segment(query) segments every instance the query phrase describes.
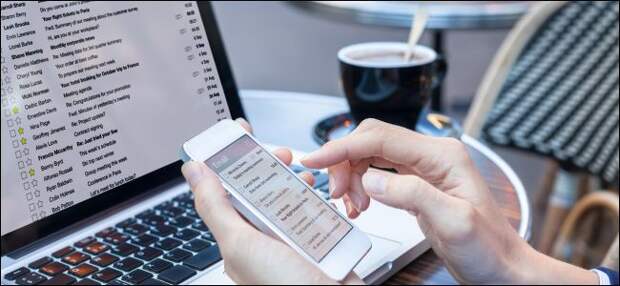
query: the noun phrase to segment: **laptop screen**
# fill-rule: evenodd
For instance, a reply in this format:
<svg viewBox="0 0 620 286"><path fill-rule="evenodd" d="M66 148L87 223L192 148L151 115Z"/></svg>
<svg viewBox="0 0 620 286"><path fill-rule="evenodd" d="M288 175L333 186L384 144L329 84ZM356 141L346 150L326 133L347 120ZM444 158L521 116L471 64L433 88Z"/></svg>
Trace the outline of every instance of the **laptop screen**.
<svg viewBox="0 0 620 286"><path fill-rule="evenodd" d="M1 203L2 237L6 234L109 192L115 192L125 185L178 160L177 150L183 141L220 120L231 116L209 38L197 3L185 1L179 2L35 2L2 1L2 44Z"/></svg>

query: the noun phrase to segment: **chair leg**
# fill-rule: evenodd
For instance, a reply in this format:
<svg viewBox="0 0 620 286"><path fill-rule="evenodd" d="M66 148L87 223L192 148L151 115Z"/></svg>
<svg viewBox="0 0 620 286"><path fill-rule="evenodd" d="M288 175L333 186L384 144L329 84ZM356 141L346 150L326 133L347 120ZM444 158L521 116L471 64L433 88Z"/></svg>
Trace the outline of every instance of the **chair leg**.
<svg viewBox="0 0 620 286"><path fill-rule="evenodd" d="M583 265L588 265L588 260L591 253L588 253L591 245L592 236L595 231L595 226L596 221L601 221L602 214L597 211L598 210L594 210L584 215L582 222L578 227L578 231L575 235L575 242L573 246L574 251L570 263L574 265L585 266Z"/></svg>
<svg viewBox="0 0 620 286"><path fill-rule="evenodd" d="M538 190L533 196L532 219L532 232L531 241L532 245L537 246L541 238L542 227L543 225L543 220L546 216L547 208L559 167L555 161L547 160L545 167L544 175L541 187Z"/></svg>
<svg viewBox="0 0 620 286"><path fill-rule="evenodd" d="M593 210L589 213L584 215L583 221L580 227L580 231L576 236L576 251L571 264L582 266L592 265L591 258L595 253L592 253L595 238L600 235L598 226L596 222L606 221L604 217L605 213L599 210ZM577 198L578 200L582 198L593 190L599 187L594 185L596 179L590 176L591 175L582 174L579 179L579 184L577 190Z"/></svg>
<svg viewBox="0 0 620 286"><path fill-rule="evenodd" d="M560 227L565 218L576 201L577 201L580 187L580 176L574 173L559 169L554 184L544 220L540 234L540 238L535 246L539 251L546 254L550 253Z"/></svg>
<svg viewBox="0 0 620 286"><path fill-rule="evenodd" d="M606 256L601 265L608 268L615 270L617 273L619 270L619 239L618 235L617 235L614 242L610 248Z"/></svg>
<svg viewBox="0 0 620 286"><path fill-rule="evenodd" d="M545 254L549 254L554 241L557 235L557 231L559 230L559 226L567 215L569 213L568 208L561 206L550 205L548 208L547 213L545 217L541 231L540 240L538 241L538 245L536 245L536 249Z"/></svg>

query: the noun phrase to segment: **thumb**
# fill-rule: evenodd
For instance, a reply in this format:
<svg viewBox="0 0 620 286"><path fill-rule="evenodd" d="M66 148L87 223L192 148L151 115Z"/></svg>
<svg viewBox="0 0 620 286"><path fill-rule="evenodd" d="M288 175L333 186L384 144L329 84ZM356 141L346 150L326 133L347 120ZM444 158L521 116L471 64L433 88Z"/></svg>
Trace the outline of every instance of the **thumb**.
<svg viewBox="0 0 620 286"><path fill-rule="evenodd" d="M374 199L387 205L412 212L416 215L420 214L426 216L434 217L445 213L450 206L455 204L457 199L446 194L419 177L414 175L402 175L390 173L383 171L369 169L362 177L362 183L365 191Z"/></svg>
<svg viewBox="0 0 620 286"><path fill-rule="evenodd" d="M225 191L217 175L202 162L192 161L185 163L182 167L182 173L190 185L195 197L195 208L205 223L207 225L218 241L223 242L227 235L239 228L247 224L234 208L229 200Z"/></svg>

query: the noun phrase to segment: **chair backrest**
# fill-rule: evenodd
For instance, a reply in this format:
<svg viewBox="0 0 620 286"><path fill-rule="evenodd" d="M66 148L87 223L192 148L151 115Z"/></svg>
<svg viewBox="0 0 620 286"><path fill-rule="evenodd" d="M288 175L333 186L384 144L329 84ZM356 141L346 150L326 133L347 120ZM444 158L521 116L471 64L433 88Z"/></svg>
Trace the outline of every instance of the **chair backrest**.
<svg viewBox="0 0 620 286"><path fill-rule="evenodd" d="M610 183L617 184L618 174L619 71L618 66L619 49L618 40L618 1L590 2L548 2L534 5L529 13L524 16L507 37L486 74L465 123L464 133L494 143L532 151L551 157L565 165L573 166L593 174Z"/></svg>

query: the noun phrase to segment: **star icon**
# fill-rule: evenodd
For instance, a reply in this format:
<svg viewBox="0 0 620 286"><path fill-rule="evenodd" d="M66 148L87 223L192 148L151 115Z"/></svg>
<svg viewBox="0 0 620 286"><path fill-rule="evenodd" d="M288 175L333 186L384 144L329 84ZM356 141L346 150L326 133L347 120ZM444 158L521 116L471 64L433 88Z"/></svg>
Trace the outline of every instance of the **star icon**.
<svg viewBox="0 0 620 286"><path fill-rule="evenodd" d="M31 177L35 175L35 170L32 168L30 168L28 172L28 173Z"/></svg>
<svg viewBox="0 0 620 286"><path fill-rule="evenodd" d="M22 145L25 145L27 143L27 139L25 138L21 138L20 142L21 142Z"/></svg>
<svg viewBox="0 0 620 286"><path fill-rule="evenodd" d="M20 110L18 106L14 106L12 109L12 112L15 114L19 113Z"/></svg>
<svg viewBox="0 0 620 286"><path fill-rule="evenodd" d="M23 135L24 131L25 130L21 127L19 128L18 129L18 133L19 135Z"/></svg>

